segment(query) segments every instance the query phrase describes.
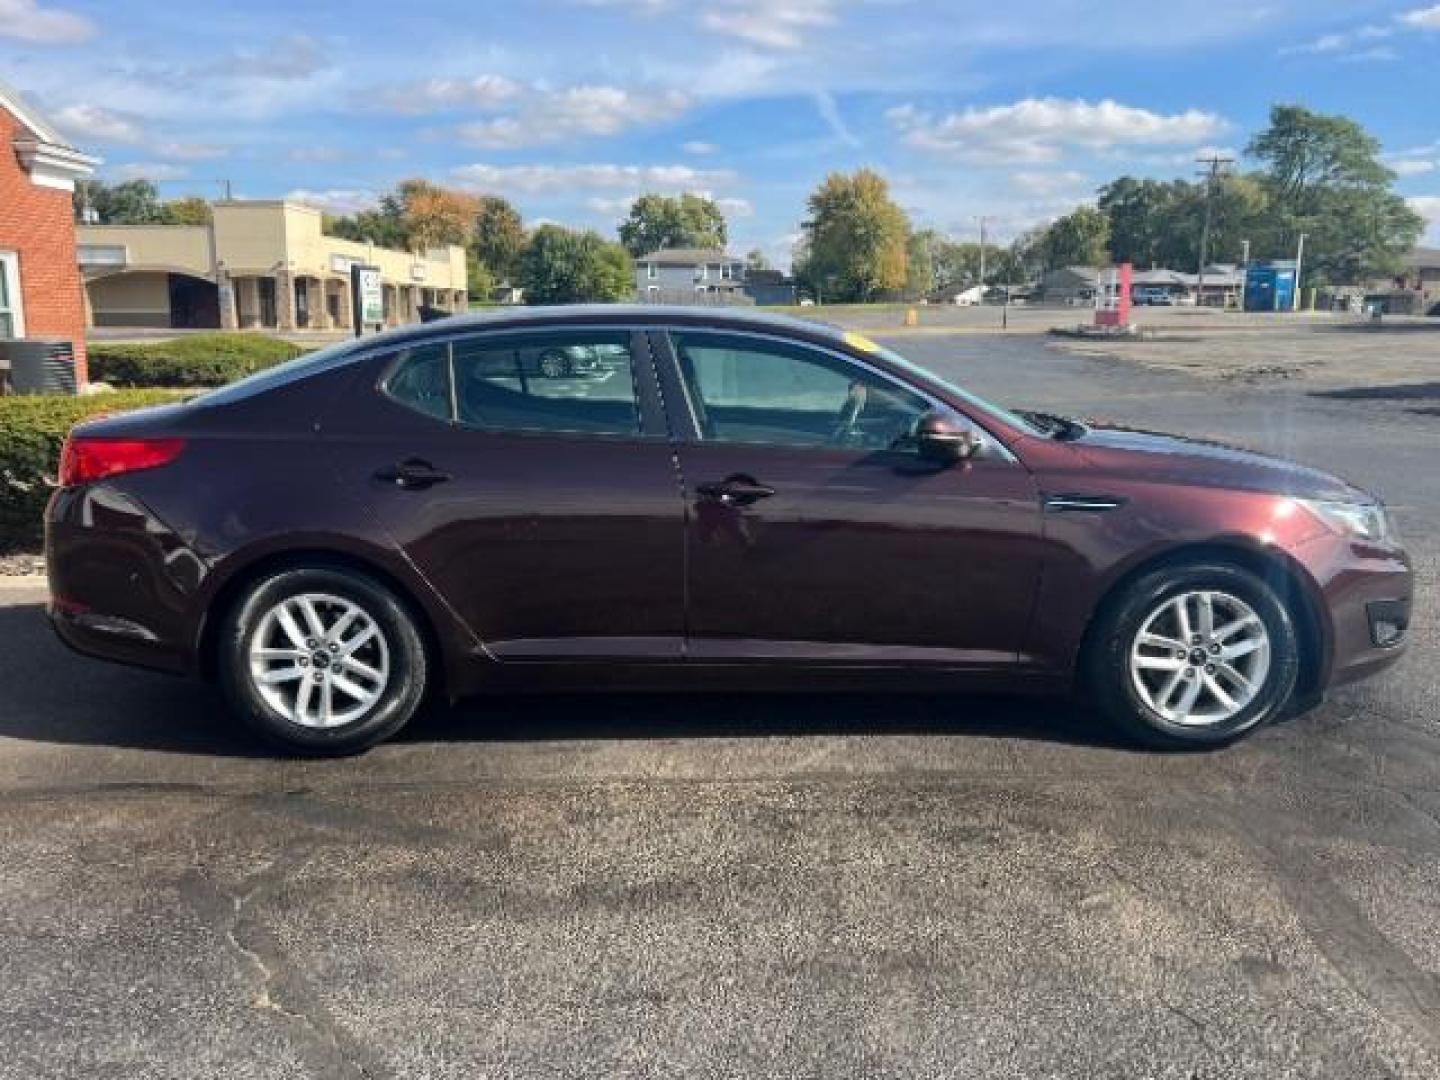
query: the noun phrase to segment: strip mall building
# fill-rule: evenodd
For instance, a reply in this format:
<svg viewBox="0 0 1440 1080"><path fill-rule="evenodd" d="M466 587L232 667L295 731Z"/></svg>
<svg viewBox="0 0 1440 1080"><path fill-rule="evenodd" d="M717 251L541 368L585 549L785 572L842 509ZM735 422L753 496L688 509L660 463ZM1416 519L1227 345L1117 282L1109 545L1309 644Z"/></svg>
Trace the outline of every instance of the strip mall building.
<svg viewBox="0 0 1440 1080"><path fill-rule="evenodd" d="M422 306L460 313L466 306L467 274L464 248L451 246L414 254L324 235L320 210L292 202L233 200L213 203L213 223L199 226L141 225L82 225L77 229L78 259L84 278L90 324L97 327L328 330L351 326L350 267L358 263L378 267L382 281L386 325L417 321Z"/></svg>

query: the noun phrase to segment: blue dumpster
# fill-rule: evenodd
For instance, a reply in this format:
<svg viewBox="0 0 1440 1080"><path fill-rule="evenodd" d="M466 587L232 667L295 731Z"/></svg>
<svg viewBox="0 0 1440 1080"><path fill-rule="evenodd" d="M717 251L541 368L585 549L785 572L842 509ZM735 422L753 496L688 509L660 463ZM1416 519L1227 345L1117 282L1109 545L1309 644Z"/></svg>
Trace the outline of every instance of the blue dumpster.
<svg viewBox="0 0 1440 1080"><path fill-rule="evenodd" d="M1244 310L1249 311L1291 311L1294 307L1296 280L1296 265L1293 259L1251 263L1247 268L1244 293Z"/></svg>

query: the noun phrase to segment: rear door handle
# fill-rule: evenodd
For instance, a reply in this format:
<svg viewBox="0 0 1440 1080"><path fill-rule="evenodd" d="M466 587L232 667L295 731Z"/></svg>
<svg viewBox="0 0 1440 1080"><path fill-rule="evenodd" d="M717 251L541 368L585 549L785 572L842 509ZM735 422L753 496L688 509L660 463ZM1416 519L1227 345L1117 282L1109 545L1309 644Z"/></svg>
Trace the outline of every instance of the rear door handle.
<svg viewBox="0 0 1440 1080"><path fill-rule="evenodd" d="M776 494L775 489L759 482L747 475L737 474L718 482L703 483L697 486L698 493L705 498L729 506L747 506L761 499L770 497Z"/></svg>
<svg viewBox="0 0 1440 1080"><path fill-rule="evenodd" d="M375 479L387 482L406 490L422 490L434 485L452 479L451 474L434 468L430 463L419 459L408 459L394 465L377 470L374 474Z"/></svg>

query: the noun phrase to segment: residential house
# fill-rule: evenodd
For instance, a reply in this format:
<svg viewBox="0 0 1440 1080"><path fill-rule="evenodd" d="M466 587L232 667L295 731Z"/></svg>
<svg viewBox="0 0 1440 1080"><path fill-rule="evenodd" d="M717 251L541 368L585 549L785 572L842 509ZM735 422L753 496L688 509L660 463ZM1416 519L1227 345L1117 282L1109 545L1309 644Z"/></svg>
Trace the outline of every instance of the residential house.
<svg viewBox="0 0 1440 1080"><path fill-rule="evenodd" d="M745 304L754 302L744 293L745 263L720 250L687 248L659 249L636 261L636 290L639 301L655 303L682 303Z"/></svg>
<svg viewBox="0 0 1440 1080"><path fill-rule="evenodd" d="M72 343L77 382L85 382L85 298L76 261L76 241L72 200L75 181L91 174L99 160L81 152L14 91L0 83L0 338L55 337Z"/></svg>
<svg viewBox="0 0 1440 1080"><path fill-rule="evenodd" d="M797 302L797 287L781 270L765 269L750 269L744 268L743 291L756 305L767 306L794 306Z"/></svg>

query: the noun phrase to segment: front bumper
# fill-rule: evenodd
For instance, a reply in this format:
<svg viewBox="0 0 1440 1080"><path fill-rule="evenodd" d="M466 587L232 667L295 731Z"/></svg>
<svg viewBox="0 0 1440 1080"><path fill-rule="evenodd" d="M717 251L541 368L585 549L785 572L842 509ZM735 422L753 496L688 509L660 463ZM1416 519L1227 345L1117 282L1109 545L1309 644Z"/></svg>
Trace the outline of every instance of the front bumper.
<svg viewBox="0 0 1440 1080"><path fill-rule="evenodd" d="M1322 685L1336 685L1355 681L1377 673L1396 663L1407 649L1414 585L1410 559L1403 550L1362 544L1335 537L1325 537L1299 553L1320 587L1320 597L1328 630L1327 660Z"/></svg>

